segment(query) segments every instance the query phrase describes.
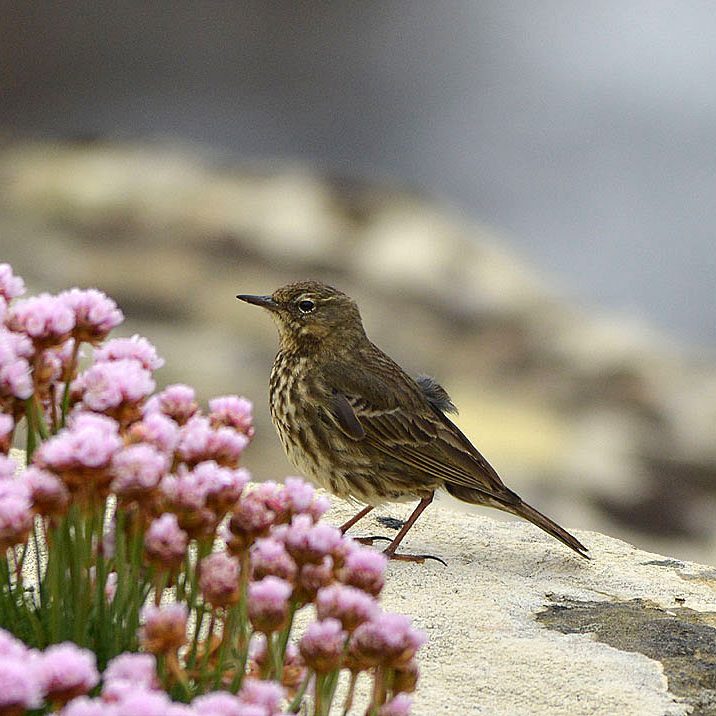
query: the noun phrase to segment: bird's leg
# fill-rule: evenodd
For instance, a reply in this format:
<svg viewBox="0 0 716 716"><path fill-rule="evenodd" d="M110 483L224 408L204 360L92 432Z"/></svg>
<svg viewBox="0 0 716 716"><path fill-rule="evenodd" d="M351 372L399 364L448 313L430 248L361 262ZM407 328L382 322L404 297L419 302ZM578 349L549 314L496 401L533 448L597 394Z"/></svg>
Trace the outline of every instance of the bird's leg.
<svg viewBox="0 0 716 716"><path fill-rule="evenodd" d="M373 510L375 506L368 505L355 515L343 524L340 528L341 533L344 534L354 525Z"/></svg>
<svg viewBox="0 0 716 716"><path fill-rule="evenodd" d="M417 506L391 543L383 552L389 559L404 561L424 562L427 559L432 559L438 561L447 566L443 560L437 557L430 555L420 555L396 554L396 551L403 539L422 513L431 503L435 493L431 493L428 497L424 497Z"/></svg>

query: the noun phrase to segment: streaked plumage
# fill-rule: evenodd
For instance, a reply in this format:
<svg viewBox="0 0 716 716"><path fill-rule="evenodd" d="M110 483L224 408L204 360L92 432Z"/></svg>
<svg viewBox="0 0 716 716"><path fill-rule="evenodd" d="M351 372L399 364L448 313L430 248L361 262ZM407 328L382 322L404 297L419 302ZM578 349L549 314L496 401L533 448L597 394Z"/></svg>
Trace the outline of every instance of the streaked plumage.
<svg viewBox="0 0 716 716"><path fill-rule="evenodd" d="M306 281L282 287L269 296L237 296L241 299L268 309L277 324L281 343L270 378L270 403L272 418L289 460L312 481L341 497L374 506L386 501L422 500L414 514L385 552L393 558L399 542L439 488L466 502L494 507L527 519L585 557L586 547L553 521L533 509L503 484L497 473L445 413L457 411L444 388L427 376L413 379L367 338L356 303L342 292L318 282Z"/></svg>

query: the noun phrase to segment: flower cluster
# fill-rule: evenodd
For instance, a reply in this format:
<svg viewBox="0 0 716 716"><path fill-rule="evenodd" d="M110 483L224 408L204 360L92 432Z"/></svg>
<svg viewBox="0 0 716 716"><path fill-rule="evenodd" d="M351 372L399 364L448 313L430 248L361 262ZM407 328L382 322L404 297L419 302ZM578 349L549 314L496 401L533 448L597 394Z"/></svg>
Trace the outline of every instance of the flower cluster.
<svg viewBox="0 0 716 716"><path fill-rule="evenodd" d="M321 521L329 502L299 478L249 485L250 475L239 462L254 433L251 402L234 394L213 398L204 412L191 386L171 385L156 393L154 373L164 362L150 342L141 337L106 339L123 317L113 300L93 288L20 299L25 286L7 264L0 264L0 620L23 642L0 630L0 716L37 709L75 716L142 714L162 716L273 716L297 711L307 694L313 694L313 714L328 714L342 673L349 683L343 712L350 712L359 675L374 679L368 713L385 716L407 714L417 678L416 652L425 638L402 616L382 612L377 601L384 584L386 559ZM8 455L20 422L25 427L27 466L22 471ZM318 617L295 644L295 614L310 606ZM90 350L89 362L80 363L85 348Z"/></svg>

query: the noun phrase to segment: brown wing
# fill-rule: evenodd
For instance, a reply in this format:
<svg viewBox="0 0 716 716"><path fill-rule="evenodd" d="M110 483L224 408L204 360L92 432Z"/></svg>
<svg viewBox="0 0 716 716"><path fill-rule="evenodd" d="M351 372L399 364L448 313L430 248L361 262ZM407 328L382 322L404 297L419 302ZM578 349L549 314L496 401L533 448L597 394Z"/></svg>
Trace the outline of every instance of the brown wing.
<svg viewBox="0 0 716 716"><path fill-rule="evenodd" d="M360 425L365 435L362 439L385 455L403 462L408 468L442 480L446 483L477 490L503 503L514 504L520 499L506 487L492 467L463 434L446 416L427 401L418 384L382 353L375 372L346 375L339 371L326 370L326 377L331 383L335 402L341 405L343 416L333 410L333 418L342 430L356 439L354 420ZM347 418L345 412L346 406L350 407L353 416Z"/></svg>

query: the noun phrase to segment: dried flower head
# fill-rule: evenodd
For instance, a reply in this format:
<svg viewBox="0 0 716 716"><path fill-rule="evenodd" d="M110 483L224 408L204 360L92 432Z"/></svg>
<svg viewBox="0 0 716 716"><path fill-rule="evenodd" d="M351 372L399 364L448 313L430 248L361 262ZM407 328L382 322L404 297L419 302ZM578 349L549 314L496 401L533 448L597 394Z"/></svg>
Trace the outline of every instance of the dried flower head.
<svg viewBox="0 0 716 716"><path fill-rule="evenodd" d="M140 639L144 648L152 654L164 654L173 653L186 642L186 628L188 616L187 606L183 603L173 603L158 607L151 605L146 605L142 611L144 625L140 632Z"/></svg>

